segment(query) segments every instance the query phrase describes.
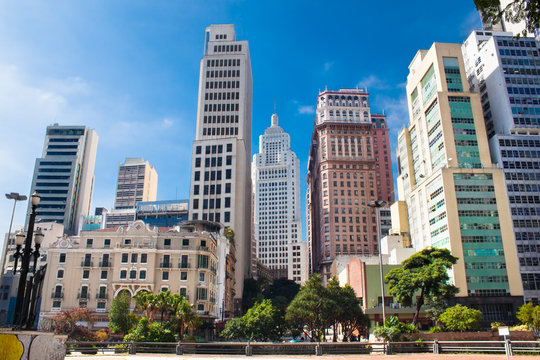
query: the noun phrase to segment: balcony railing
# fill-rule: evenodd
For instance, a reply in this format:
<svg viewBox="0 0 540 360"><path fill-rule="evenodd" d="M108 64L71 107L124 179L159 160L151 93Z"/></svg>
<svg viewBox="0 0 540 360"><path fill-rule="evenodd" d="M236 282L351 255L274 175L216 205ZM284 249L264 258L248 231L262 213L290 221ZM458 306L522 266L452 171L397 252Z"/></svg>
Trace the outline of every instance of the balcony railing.
<svg viewBox="0 0 540 360"><path fill-rule="evenodd" d="M189 262L181 262L178 264L178 268L185 269L190 268L191 266Z"/></svg>
<svg viewBox="0 0 540 360"><path fill-rule="evenodd" d="M63 299L64 295L64 293L63 292L59 292L53 291L51 295L51 298L54 299Z"/></svg>
<svg viewBox="0 0 540 360"><path fill-rule="evenodd" d="M108 299L108 293L97 293L96 295L96 299Z"/></svg>
<svg viewBox="0 0 540 360"><path fill-rule="evenodd" d="M93 267L93 263L92 261L88 261L84 260L82 261L81 262L81 267Z"/></svg>
<svg viewBox="0 0 540 360"><path fill-rule="evenodd" d="M112 267L112 265L111 261L100 261L99 264L100 267Z"/></svg>
<svg viewBox="0 0 540 360"><path fill-rule="evenodd" d="M77 298L80 299L89 299L89 294L87 293L78 293Z"/></svg>
<svg viewBox="0 0 540 360"><path fill-rule="evenodd" d="M171 262L161 262L160 264L160 268L171 268L172 266L171 267Z"/></svg>

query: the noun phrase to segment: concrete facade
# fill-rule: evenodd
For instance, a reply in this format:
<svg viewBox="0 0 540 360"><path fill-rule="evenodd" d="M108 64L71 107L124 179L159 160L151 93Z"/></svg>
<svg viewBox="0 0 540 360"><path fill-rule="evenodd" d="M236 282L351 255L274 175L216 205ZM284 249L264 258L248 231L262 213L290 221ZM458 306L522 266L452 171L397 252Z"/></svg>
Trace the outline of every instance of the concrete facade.
<svg viewBox="0 0 540 360"><path fill-rule="evenodd" d="M204 54L200 67L196 138L193 144L190 196L190 219L199 219L219 222L234 230L237 254L236 277L236 294L240 303L242 294L244 277L248 274L251 245L251 171L252 81L248 41L236 41L234 25L211 25L205 30Z"/></svg>

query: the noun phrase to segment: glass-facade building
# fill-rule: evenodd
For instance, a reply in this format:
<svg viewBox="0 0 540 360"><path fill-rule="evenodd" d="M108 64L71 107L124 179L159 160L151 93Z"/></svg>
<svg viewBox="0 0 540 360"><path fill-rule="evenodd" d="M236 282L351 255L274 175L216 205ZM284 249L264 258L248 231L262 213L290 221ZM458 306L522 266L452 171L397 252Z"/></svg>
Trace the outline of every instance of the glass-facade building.
<svg viewBox="0 0 540 360"><path fill-rule="evenodd" d="M500 321L512 321L514 312L521 303L523 294L517 260L503 171L493 166L488 149L488 139L483 119L480 96L469 91L459 44L436 43L428 50L420 50L410 65L407 84L410 118L409 126L398 135L398 185L399 199L405 201L407 205L412 245L418 250L431 246L449 249L459 260L450 272L451 281L460 289L454 301L478 308L483 312L483 322Z"/></svg>

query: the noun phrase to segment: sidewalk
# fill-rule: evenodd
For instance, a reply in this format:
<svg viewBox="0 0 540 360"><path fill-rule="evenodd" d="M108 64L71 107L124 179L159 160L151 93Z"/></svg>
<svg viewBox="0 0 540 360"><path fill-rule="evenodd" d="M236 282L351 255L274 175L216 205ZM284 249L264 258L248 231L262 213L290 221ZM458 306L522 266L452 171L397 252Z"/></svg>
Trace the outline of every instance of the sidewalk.
<svg viewBox="0 0 540 360"><path fill-rule="evenodd" d="M168 358L193 360L200 359L204 360L243 359L248 360L252 358L263 359L273 359L277 358L305 360L308 359L315 360L317 359L328 360L414 360L419 359L426 360L460 360L464 359L469 360L506 360L506 355L502 354L498 355L492 354L443 354L439 355L427 354L405 354L386 356L388 355L331 355L318 357L313 355L309 356L283 355L271 356L273 355L255 356L247 357L243 355L225 355L221 356L211 355L185 355L163 354L141 354L137 355L72 355L66 356L66 360L152 360L157 358L164 359ZM534 359L540 359L540 356L518 355L520 356L512 356L511 359L521 359L525 360Z"/></svg>

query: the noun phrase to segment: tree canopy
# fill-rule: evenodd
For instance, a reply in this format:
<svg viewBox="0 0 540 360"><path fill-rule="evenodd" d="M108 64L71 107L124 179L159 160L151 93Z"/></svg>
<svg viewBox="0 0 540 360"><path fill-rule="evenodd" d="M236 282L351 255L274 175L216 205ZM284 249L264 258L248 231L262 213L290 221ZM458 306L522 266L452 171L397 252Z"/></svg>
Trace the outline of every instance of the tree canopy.
<svg viewBox="0 0 540 360"><path fill-rule="evenodd" d="M249 340L259 340L263 341L272 340L279 340L283 334L284 328L283 319L278 310L268 298L260 302L251 307L243 317L234 319L228 322L221 336L231 339L245 338Z"/></svg>
<svg viewBox="0 0 540 360"><path fill-rule="evenodd" d="M130 294L126 291L122 291L113 299L109 313L109 326L112 332L126 334L132 329L136 322L136 319L131 315L130 310L131 298Z"/></svg>
<svg viewBox="0 0 540 360"><path fill-rule="evenodd" d="M517 313L517 318L522 324L526 325L531 329L536 332L540 332L540 306L538 305L534 306L533 304L529 302L521 306Z"/></svg>
<svg viewBox="0 0 540 360"><path fill-rule="evenodd" d="M510 23L518 23L524 20L526 28L521 35L526 35L527 31L532 34L534 34L535 30L540 27L540 0L516 0L512 1L505 7L501 9L499 0L474 0L476 7L482 14L483 20L494 24L500 22L501 18Z"/></svg>
<svg viewBox="0 0 540 360"><path fill-rule="evenodd" d="M451 255L449 249L427 248L414 254L404 261L401 266L390 271L385 278L388 284L390 294L400 303L405 306L412 306L416 299L416 310L413 319L412 324L416 326L421 307L425 304L434 304L443 299L449 299L457 293L458 289L449 283L449 277L447 271L457 262L457 258Z"/></svg>

